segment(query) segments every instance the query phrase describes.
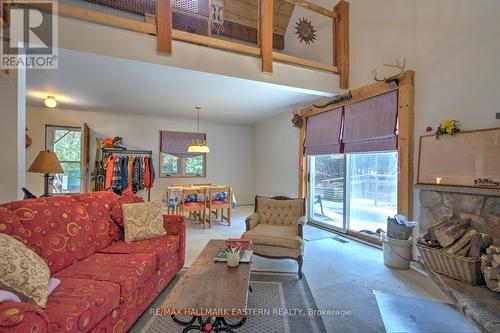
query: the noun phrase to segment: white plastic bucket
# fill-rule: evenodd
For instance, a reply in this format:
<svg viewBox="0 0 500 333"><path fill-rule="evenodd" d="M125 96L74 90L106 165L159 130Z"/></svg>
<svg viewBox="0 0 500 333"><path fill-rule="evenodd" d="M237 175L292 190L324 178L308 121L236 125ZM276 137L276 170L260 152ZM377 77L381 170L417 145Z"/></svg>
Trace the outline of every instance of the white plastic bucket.
<svg viewBox="0 0 500 333"><path fill-rule="evenodd" d="M413 241L411 237L407 240L401 240L389 237L384 234L382 237L383 248L384 264L387 266L392 268L406 270L410 268L410 264L412 256Z"/></svg>

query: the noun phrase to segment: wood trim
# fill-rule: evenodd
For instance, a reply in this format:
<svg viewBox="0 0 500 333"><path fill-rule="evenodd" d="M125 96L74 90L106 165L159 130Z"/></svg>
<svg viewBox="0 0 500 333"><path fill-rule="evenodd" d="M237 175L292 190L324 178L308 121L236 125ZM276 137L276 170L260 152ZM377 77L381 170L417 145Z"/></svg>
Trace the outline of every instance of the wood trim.
<svg viewBox="0 0 500 333"><path fill-rule="evenodd" d="M399 87L395 87L391 86L391 84L383 82L376 82L369 85L359 88L355 89L351 91L352 97L350 100L323 108L317 108L312 105L315 104L324 102L324 100L314 102L305 106L300 109L300 115L306 118L320 113L325 112L358 102L399 89ZM412 77L415 73L412 71L406 71L400 79L400 86L409 80L413 80Z"/></svg>
<svg viewBox="0 0 500 333"><path fill-rule="evenodd" d="M327 16L334 19L338 17L336 13L333 11L315 4L305 0L284 0L284 3L285 2L302 7L315 12L322 15Z"/></svg>
<svg viewBox="0 0 500 333"><path fill-rule="evenodd" d="M172 54L172 8L170 0L156 0L156 15L157 45L157 51L161 53Z"/></svg>
<svg viewBox="0 0 500 333"><path fill-rule="evenodd" d="M333 32L334 39L333 43L335 60L334 64L338 67L340 78L340 89L349 89L349 3L343 0L341 0L334 8L334 12L338 17L333 25L334 33Z"/></svg>
<svg viewBox="0 0 500 333"><path fill-rule="evenodd" d="M260 0L260 9L259 13L260 19L260 32L259 30L260 43L259 44L261 52L261 71L267 73L273 73L273 0Z"/></svg>
<svg viewBox="0 0 500 333"><path fill-rule="evenodd" d="M403 215L412 221L413 217L413 189L414 167L414 121L415 117L414 108L414 96L415 92L414 81L414 72L409 70L409 74L406 78L406 80L400 81L398 96L398 122L399 126L398 141L398 149L399 171L397 201L398 213Z"/></svg>
<svg viewBox="0 0 500 333"><path fill-rule="evenodd" d="M307 67L326 71L331 72L337 74L339 73L337 66L330 65L308 60L302 58L289 55L278 52L272 52L273 59L280 62L289 63L293 64Z"/></svg>
<svg viewBox="0 0 500 333"><path fill-rule="evenodd" d="M299 181L298 196L302 198L306 199L307 195L307 186L308 180L307 182L308 175L307 162L307 158L304 153L305 149L304 147L305 141L306 130L307 122L307 117L302 117L303 121L303 125L300 129L299 138Z"/></svg>
<svg viewBox="0 0 500 333"><path fill-rule="evenodd" d="M237 53L241 53L257 57L261 55L260 49L256 47L245 45L229 41L195 34L187 32L173 29L172 34L172 38L176 40L217 48L232 51Z"/></svg>
<svg viewBox="0 0 500 333"><path fill-rule="evenodd" d="M359 233L354 231L348 230L347 233L347 235L353 238L359 239L363 241L371 244L376 245L379 247L381 246L381 242L380 241L377 237L373 237Z"/></svg>

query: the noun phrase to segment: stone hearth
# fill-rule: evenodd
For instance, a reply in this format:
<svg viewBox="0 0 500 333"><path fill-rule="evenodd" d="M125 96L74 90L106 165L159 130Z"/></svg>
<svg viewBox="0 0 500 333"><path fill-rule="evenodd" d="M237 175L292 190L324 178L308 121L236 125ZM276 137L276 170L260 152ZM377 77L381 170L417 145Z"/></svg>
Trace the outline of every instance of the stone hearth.
<svg viewBox="0 0 500 333"><path fill-rule="evenodd" d="M500 243L500 197L481 194L475 194L451 192L445 192L434 190L421 189L420 194L420 212L419 217L420 229L420 233L425 232L431 226L445 219L454 215L464 219L470 218L472 222L472 227L479 232L489 234L497 244Z"/></svg>

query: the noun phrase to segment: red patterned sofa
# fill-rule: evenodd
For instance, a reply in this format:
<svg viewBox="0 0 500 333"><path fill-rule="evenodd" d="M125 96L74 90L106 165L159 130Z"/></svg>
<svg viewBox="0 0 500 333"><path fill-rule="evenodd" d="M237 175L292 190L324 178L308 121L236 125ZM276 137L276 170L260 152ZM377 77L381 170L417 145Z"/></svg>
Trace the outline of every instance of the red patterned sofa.
<svg viewBox="0 0 500 333"><path fill-rule="evenodd" d="M111 192L95 192L77 195L16 201L0 205L0 232L11 235L25 244L47 261L52 276L62 282L49 297L45 310L29 303L0 302L0 332L103 332L123 332L130 328L135 321L184 265L186 224L183 216L164 215L164 224L168 235L127 244L123 239L121 203L137 201L133 195L119 197Z"/></svg>

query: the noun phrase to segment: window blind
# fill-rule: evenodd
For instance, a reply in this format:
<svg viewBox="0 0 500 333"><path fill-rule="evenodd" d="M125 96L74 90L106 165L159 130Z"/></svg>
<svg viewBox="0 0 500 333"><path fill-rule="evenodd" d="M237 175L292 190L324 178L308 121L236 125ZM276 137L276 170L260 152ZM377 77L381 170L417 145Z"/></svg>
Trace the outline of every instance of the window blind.
<svg viewBox="0 0 500 333"><path fill-rule="evenodd" d="M384 151L393 150L397 150L397 137L396 133L397 119L398 95L397 91L388 93L346 106L345 110L344 129L343 134L344 152L348 153L357 152Z"/></svg>
<svg viewBox="0 0 500 333"><path fill-rule="evenodd" d="M304 146L306 155L318 155L339 153L342 151L340 138L342 121L342 108L338 108L330 111L324 112L307 118L307 126Z"/></svg>
<svg viewBox="0 0 500 333"><path fill-rule="evenodd" d="M204 133L182 132L170 131L160 131L161 143L160 148L162 153L166 153L180 158L185 157L190 157L202 155L204 153L188 153L188 148L191 144L193 140L206 140L206 134Z"/></svg>

